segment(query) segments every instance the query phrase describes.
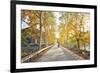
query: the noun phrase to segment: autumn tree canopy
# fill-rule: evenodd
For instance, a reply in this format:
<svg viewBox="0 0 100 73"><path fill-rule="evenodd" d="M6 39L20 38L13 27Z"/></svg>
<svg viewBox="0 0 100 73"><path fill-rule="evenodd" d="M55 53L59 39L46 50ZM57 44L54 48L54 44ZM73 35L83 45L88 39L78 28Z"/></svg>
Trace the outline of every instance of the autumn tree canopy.
<svg viewBox="0 0 100 73"><path fill-rule="evenodd" d="M32 42L39 45L39 48L43 47L41 46L43 45L47 46L51 44L53 45L59 41L59 43L63 46L70 46L70 45L75 47L79 49L81 49L83 46L85 50L88 45L89 47L90 41L90 34L89 21L90 17L89 13L79 12L57 12L59 16L59 19L58 19L60 23L61 24L57 25L56 17L55 12L51 11L47 11L31 10L21 10L21 22L27 23L26 24L30 27L22 29L21 30L21 36L22 44L26 44L28 40L26 39L31 38ZM59 32L59 38L56 37L57 32ZM58 30L55 29L58 28Z"/></svg>

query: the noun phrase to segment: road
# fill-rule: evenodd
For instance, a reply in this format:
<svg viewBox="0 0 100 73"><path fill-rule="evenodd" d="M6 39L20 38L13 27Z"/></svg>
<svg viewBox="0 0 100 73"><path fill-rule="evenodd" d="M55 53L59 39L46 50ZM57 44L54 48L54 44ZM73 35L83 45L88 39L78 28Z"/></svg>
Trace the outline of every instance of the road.
<svg viewBox="0 0 100 73"><path fill-rule="evenodd" d="M59 47L56 45L51 48L39 58L36 60L34 61L39 62L43 62L56 61L61 61L74 60L79 60L79 57L77 57L73 54L69 53L71 52L65 51L63 47Z"/></svg>

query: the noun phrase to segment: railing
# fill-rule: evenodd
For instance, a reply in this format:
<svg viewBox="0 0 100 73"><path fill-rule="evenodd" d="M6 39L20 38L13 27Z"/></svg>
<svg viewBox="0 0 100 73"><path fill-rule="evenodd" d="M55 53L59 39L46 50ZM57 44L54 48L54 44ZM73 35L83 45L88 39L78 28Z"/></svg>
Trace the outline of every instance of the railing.
<svg viewBox="0 0 100 73"><path fill-rule="evenodd" d="M31 54L32 55L25 56L27 57L22 58L21 62L23 63L24 62L37 55L38 55L49 48L53 47L51 46L47 46L49 47L46 47L36 52Z"/></svg>

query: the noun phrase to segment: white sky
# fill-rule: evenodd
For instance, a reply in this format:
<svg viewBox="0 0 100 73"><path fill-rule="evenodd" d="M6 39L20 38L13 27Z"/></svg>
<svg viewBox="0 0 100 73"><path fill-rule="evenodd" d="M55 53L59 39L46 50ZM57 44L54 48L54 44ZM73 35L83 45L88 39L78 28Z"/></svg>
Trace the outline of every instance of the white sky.
<svg viewBox="0 0 100 73"><path fill-rule="evenodd" d="M59 38L60 36L60 34L58 30L58 25L60 25L59 16L60 18L59 13L60 12L53 12L56 17L56 22L57 26L56 24L56 30L55 34L56 38Z"/></svg>

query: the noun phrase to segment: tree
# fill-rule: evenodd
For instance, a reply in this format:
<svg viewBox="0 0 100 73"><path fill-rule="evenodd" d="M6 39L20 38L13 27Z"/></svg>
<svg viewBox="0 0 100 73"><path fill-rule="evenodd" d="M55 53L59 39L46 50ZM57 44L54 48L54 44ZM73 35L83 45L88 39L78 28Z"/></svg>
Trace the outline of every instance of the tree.
<svg viewBox="0 0 100 73"><path fill-rule="evenodd" d="M42 26L44 30L44 36L45 34L44 40L46 44L47 47L48 45L49 44L54 43L55 37L54 33L55 35L54 31L55 33L55 27L54 29L55 25L55 17L53 13L54 12L50 12L46 11L44 12L43 13L43 19L42 17L43 21L43 25Z"/></svg>
<svg viewBox="0 0 100 73"><path fill-rule="evenodd" d="M54 29L55 25L55 17L53 13L54 12L46 11L40 11L36 10L38 11L34 10L22 10L21 13L21 19L22 21L25 20L26 17L30 18L28 19L29 21L29 23L27 23L29 26L29 31L25 31L31 34L30 35L35 42L33 43L38 43L39 45L40 50L42 47L40 47L44 44L46 44L47 47L49 43L50 44L54 43L55 37L54 33L55 35L55 27Z"/></svg>
<svg viewBox="0 0 100 73"><path fill-rule="evenodd" d="M87 28L87 25L86 27L88 20L89 22L89 13L85 13L75 12L62 12L61 15L60 19L61 21L61 28L59 29L63 29L61 31L61 37L63 40L64 43L64 38L67 42L67 44L69 44L74 45L72 44L76 45L74 43L78 42L77 43L77 48L81 49L81 48L83 45L84 43L84 47L85 49L85 45L86 41L83 40L86 40L86 36L89 44L89 28ZM88 32L88 36L87 34ZM76 42L75 41L76 38Z"/></svg>

